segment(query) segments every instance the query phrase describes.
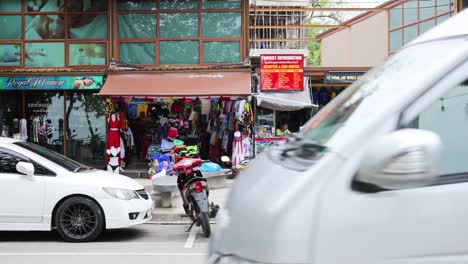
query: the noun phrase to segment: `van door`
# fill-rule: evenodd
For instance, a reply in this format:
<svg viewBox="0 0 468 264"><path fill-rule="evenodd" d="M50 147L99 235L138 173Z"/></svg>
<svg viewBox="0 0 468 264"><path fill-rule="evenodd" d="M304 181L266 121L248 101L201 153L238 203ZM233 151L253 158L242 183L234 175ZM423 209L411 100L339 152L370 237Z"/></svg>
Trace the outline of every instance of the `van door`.
<svg viewBox="0 0 468 264"><path fill-rule="evenodd" d="M468 82L461 78L460 74L464 74L463 78L468 78L468 66L464 65L453 72L409 105L402 114L400 127L409 127L433 131L440 136L443 146L440 175L432 186L409 189L373 192L362 190L353 190L349 181L343 184L343 178L335 177L334 182L330 182L328 189L325 193L319 223L316 247L314 251L314 259L319 263L365 263L420 264L424 263L439 264L468 263ZM450 86L457 78L459 84Z"/></svg>

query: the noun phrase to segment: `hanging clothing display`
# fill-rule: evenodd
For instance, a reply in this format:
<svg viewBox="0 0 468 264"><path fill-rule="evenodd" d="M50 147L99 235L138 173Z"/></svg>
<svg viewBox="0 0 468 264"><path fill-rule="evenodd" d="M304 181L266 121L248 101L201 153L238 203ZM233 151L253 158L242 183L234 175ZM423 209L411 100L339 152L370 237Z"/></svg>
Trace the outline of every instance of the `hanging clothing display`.
<svg viewBox="0 0 468 264"><path fill-rule="evenodd" d="M232 156L232 163L234 167L245 159L244 154L242 139L242 136L240 132L238 131L237 130L234 134Z"/></svg>
<svg viewBox="0 0 468 264"><path fill-rule="evenodd" d="M108 119L108 125L109 127L107 139L107 146L106 151L107 155L106 157L106 161L108 165L107 167L108 171L118 174L121 166L121 158L120 151L121 153L120 136L120 122L118 114L113 113Z"/></svg>
<svg viewBox="0 0 468 264"><path fill-rule="evenodd" d="M20 120L20 139L22 140L26 140L28 139L27 130L27 120L23 118L23 119Z"/></svg>
<svg viewBox="0 0 468 264"><path fill-rule="evenodd" d="M40 125L40 121L37 117L33 119L33 141L34 143L38 143L39 141Z"/></svg>

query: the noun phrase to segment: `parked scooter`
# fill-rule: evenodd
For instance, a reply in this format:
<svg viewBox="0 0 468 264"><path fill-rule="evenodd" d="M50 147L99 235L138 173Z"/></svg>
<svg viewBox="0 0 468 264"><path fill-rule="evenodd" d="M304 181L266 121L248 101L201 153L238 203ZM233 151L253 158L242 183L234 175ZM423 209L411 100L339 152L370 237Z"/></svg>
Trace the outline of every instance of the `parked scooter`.
<svg viewBox="0 0 468 264"><path fill-rule="evenodd" d="M209 237L211 233L210 221L209 218L214 218L219 210L219 206L212 203L210 204L208 199L209 195L209 188L207 183L207 179L203 177L200 167L202 163L202 160L198 158L185 158L176 163L173 169L174 172L177 176L177 182L183 202L183 206L186 214L192 221L191 225L185 232L189 232L192 228L194 224L201 225L205 237Z"/></svg>

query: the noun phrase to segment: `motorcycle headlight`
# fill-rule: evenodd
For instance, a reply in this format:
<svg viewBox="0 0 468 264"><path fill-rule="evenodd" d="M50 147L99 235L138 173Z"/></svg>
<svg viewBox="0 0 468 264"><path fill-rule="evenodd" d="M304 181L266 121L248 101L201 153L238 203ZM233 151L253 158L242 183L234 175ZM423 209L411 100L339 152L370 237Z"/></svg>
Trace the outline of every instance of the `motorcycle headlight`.
<svg viewBox="0 0 468 264"><path fill-rule="evenodd" d="M103 190L104 191L111 196L118 199L124 200L139 199L139 197L135 191L126 189L108 188L104 187Z"/></svg>

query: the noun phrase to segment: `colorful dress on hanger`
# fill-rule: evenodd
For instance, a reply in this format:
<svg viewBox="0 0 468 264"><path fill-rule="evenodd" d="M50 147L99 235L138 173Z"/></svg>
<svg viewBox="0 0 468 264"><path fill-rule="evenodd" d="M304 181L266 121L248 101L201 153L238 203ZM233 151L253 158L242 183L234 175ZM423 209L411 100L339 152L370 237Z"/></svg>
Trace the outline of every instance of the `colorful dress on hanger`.
<svg viewBox="0 0 468 264"><path fill-rule="evenodd" d="M106 162L108 165L108 170L115 173L119 173L119 169L121 166L121 157L120 153L121 149L120 142L120 126L121 124L118 115L112 114L109 120L109 128L107 142L106 158Z"/></svg>

